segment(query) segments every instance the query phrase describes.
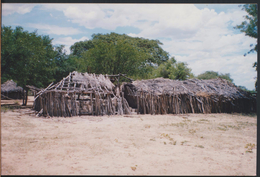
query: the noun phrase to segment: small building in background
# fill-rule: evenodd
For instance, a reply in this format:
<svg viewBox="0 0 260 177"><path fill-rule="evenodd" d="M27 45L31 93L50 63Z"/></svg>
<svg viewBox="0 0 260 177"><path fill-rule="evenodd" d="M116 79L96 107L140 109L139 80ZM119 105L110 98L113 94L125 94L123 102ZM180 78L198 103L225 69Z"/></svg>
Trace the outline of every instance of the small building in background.
<svg viewBox="0 0 260 177"><path fill-rule="evenodd" d="M2 100L7 99L22 99L23 97L23 88L19 86L17 86L17 82L16 84L13 80L9 80L7 81L1 85L1 98Z"/></svg>

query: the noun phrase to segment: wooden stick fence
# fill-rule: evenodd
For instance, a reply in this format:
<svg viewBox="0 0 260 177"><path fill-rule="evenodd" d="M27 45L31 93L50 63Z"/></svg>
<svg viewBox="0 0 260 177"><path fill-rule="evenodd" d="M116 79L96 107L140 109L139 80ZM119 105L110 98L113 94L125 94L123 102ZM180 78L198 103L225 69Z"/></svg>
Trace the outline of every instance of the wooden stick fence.
<svg viewBox="0 0 260 177"><path fill-rule="evenodd" d="M256 101L254 100L244 99L224 100L224 98L221 98L217 101L214 100L208 97L203 97L191 96L187 94L175 95L170 95L166 94L156 95L149 93L141 92L140 95L136 95L137 105L137 114L174 114L197 113L230 113L235 112L242 113L256 112Z"/></svg>
<svg viewBox="0 0 260 177"><path fill-rule="evenodd" d="M84 115L113 115L120 114L118 115L127 114L131 114L130 108L125 98L121 97L111 97L111 94L107 94L91 93L84 96L90 98L86 99L77 99L79 93L71 93L67 94L53 91L54 92L47 92L40 95L35 101L36 103L34 108L37 112L43 108L42 115L47 116L69 117L73 116Z"/></svg>
<svg viewBox="0 0 260 177"><path fill-rule="evenodd" d="M173 114L196 113L222 113L241 112L245 113L256 112L256 99L247 92L241 90L231 83L221 79L211 80L199 80L195 79L193 80L179 81L160 78L148 80L136 81L132 83L125 83L121 86L125 92L125 96L131 107L137 108L137 114Z"/></svg>

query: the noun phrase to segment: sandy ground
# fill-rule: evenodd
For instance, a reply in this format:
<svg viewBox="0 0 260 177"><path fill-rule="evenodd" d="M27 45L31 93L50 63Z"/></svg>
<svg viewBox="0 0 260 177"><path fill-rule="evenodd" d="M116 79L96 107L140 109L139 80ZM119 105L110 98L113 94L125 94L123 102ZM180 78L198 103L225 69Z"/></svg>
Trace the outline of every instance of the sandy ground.
<svg viewBox="0 0 260 177"><path fill-rule="evenodd" d="M1 100L1 105L10 105L17 104L22 105L23 101L22 99L18 100ZM32 106L33 105L34 97L35 96L28 96L27 104L28 106Z"/></svg>
<svg viewBox="0 0 260 177"><path fill-rule="evenodd" d="M1 145L2 175L59 175L74 174L97 175L219 175L256 175L256 148L257 116L246 116L239 114L190 114L168 115L147 115L113 116L86 116L66 118L53 117L53 118L36 117L32 110L28 108L24 109L5 110L5 112L1 112Z"/></svg>

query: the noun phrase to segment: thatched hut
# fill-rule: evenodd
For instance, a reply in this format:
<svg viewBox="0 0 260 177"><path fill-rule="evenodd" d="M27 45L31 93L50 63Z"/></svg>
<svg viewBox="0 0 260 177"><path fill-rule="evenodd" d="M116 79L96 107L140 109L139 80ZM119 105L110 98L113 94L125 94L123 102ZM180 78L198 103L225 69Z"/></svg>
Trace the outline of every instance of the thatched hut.
<svg viewBox="0 0 260 177"><path fill-rule="evenodd" d="M100 74L100 75L85 73L79 73L75 71L72 72L66 77L55 85L50 84L48 87L38 92L35 96L34 109L45 116L61 116L66 117L80 115L100 115L131 114L130 108L124 96L124 92L120 92L119 88L114 85L110 80L108 76Z"/></svg>
<svg viewBox="0 0 260 177"><path fill-rule="evenodd" d="M256 98L251 96L250 93L242 90L230 82L221 78L217 79L205 80L191 79L183 81L160 78L144 80L138 80L131 83L125 83L121 85L121 88L124 92L125 97L130 106L137 109L137 113L144 114L166 114L171 113L175 114L184 113L220 113L243 112L247 113L250 112L256 112Z"/></svg>
<svg viewBox="0 0 260 177"><path fill-rule="evenodd" d="M23 97L23 88L19 86L17 86L17 82L16 84L13 80L9 80L7 81L1 85L1 99L22 99Z"/></svg>

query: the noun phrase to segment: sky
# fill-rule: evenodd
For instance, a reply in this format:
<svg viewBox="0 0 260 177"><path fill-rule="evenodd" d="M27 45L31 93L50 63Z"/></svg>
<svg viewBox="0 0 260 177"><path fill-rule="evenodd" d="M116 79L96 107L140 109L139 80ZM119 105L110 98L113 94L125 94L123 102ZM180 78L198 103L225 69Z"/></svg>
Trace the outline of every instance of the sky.
<svg viewBox="0 0 260 177"><path fill-rule="evenodd" d="M250 44L256 44L256 39L246 36L238 30L232 27L241 24L244 19L246 12L240 9L239 4L137 4L106 4L102 3L98 4L46 4L42 4L32 3L28 4L2 3L2 25L12 27L21 26L27 31L32 32L36 30L39 35L49 35L53 40L53 45L65 45L66 54L70 54L70 46L79 41L91 40L92 34L100 33L105 34L113 32L120 34L125 34L134 37L140 37L148 39L156 39L164 44L160 46L179 62L186 62L194 75L196 76L207 71L213 71L224 74L229 73L235 85L239 86L243 86L253 91L257 73L252 66L257 60L257 53L252 53L245 56L243 55L250 50Z"/></svg>

